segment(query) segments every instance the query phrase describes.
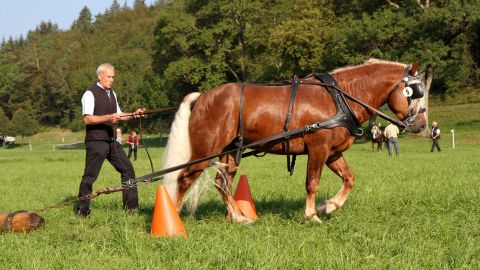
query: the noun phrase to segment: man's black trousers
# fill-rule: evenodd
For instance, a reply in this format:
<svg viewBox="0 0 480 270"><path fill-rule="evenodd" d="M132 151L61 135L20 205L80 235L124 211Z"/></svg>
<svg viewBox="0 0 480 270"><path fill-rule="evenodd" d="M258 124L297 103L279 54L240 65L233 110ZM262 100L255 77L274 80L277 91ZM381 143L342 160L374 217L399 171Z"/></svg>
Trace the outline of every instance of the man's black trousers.
<svg viewBox="0 0 480 270"><path fill-rule="evenodd" d="M86 159L84 174L81 181L78 196L81 197L92 193L93 185L99 174L104 160L107 159L121 175L121 179L122 183L126 182L130 179L135 179L135 174L134 169L132 164L119 143L115 141L114 142L104 141L86 141ZM134 187L123 191L123 207L126 209L134 209L138 208L138 195L137 188ZM80 213L89 213L89 208L90 200L84 200L78 203Z"/></svg>

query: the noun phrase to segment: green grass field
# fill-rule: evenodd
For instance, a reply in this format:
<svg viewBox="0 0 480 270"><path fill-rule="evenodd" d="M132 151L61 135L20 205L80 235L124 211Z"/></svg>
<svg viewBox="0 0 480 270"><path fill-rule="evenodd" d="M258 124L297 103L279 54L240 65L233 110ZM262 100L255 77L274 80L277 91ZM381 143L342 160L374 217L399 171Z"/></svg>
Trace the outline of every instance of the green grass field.
<svg viewBox="0 0 480 270"><path fill-rule="evenodd" d="M357 142L344 154L356 176L356 184L344 207L319 224L304 221L306 157L299 157L293 178L287 175L285 157L269 155L259 159L252 157L242 160L239 173L247 175L259 217L258 221L250 226L231 223L225 220L226 209L214 187L203 197L195 216L182 211L181 217L189 236L188 240L176 238L155 238L150 235L150 229L157 183L139 187L141 212L130 216L121 210L121 197L119 193L103 195L92 201L92 216L87 219L76 218L72 207L53 209L40 214L47 220L44 228L30 233L0 233L0 269L269 269L480 269L480 198L478 190L480 164L480 103L452 106L431 107L430 120L438 121L442 130L441 153L430 153L430 143L428 139L404 134L400 139L400 158L389 158L385 150L381 153L372 153L370 143ZM26 138L20 146L0 150L0 212L39 209L76 196L84 164L84 149L60 150L58 144L80 142L83 135L52 131L33 136L31 152ZM317 203L335 195L341 186L341 180L327 169L323 174L317 198ZM94 189L119 184L119 176L109 164L105 163ZM159 168L163 149L154 137L146 141L157 171ZM138 176L148 174L150 166L144 149L139 149L139 160L134 163ZM456 148L452 150L451 129L455 129Z"/></svg>

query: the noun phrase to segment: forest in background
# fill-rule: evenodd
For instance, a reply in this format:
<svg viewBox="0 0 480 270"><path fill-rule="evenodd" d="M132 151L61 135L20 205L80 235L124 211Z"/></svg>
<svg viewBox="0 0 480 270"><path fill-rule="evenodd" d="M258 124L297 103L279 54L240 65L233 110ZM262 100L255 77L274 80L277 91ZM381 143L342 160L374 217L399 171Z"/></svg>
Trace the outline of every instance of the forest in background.
<svg viewBox="0 0 480 270"><path fill-rule="evenodd" d="M110 8L103 13L93 16L87 7L83 8L69 30L62 32L54 22L42 22L24 38L2 40L0 50L0 134L30 136L43 126L58 126L76 131L82 129L80 100L85 90L96 81L95 69L100 63L109 62L117 68L114 89L118 93L120 105L125 112L139 107L156 108L176 105L186 93L206 90L227 82L242 82L263 83L290 79L295 75L302 77L314 72L328 72L338 67L359 64L371 57L408 63L419 60L423 68L430 64L435 74L430 93L447 100L462 92L478 92L480 88L480 0L449 1L445 0L355 0L351 1L331 0L261 0L257 1L239 0L163 0L147 6L143 0L136 0L132 7L119 4L117 0L113 0ZM143 128L155 131L161 119L154 116Z"/></svg>

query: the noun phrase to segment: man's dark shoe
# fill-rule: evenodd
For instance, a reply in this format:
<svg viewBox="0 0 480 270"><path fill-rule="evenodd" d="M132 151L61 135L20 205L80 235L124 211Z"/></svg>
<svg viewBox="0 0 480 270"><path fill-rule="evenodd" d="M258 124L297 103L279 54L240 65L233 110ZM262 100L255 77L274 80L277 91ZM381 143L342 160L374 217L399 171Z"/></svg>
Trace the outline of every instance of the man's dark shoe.
<svg viewBox="0 0 480 270"><path fill-rule="evenodd" d="M80 210L78 210L77 215L79 217L85 218L89 217L90 213L91 215L91 210L84 211Z"/></svg>
<svg viewBox="0 0 480 270"><path fill-rule="evenodd" d="M126 212L128 214L135 214L139 213L139 209L137 208L130 208L132 209L127 209Z"/></svg>

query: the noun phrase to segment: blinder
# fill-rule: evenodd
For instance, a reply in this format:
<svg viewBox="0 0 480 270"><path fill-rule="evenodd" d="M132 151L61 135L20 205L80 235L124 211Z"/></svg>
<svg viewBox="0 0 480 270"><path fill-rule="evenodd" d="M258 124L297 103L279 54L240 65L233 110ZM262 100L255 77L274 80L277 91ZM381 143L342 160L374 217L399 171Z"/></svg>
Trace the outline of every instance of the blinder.
<svg viewBox="0 0 480 270"><path fill-rule="evenodd" d="M424 87L423 82L419 79L419 75L414 77L406 77L402 79L406 86L403 91L404 95L408 97L410 99L415 99L422 98L424 95Z"/></svg>

